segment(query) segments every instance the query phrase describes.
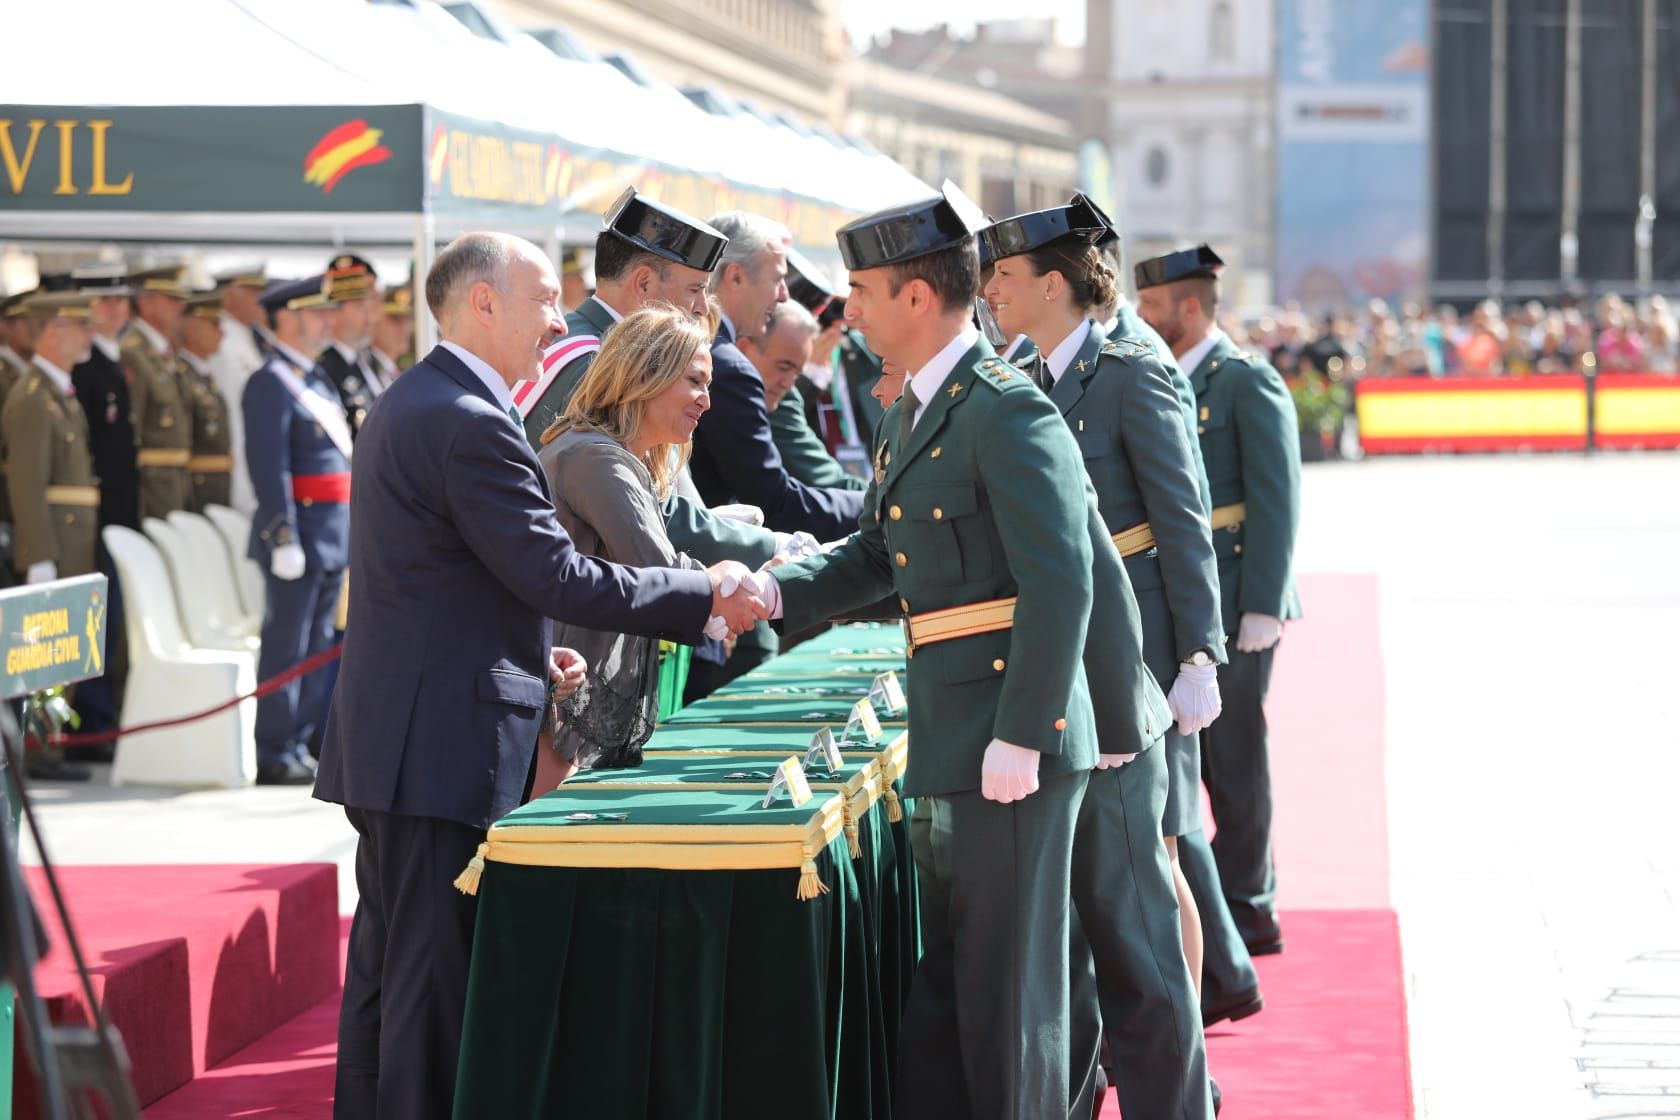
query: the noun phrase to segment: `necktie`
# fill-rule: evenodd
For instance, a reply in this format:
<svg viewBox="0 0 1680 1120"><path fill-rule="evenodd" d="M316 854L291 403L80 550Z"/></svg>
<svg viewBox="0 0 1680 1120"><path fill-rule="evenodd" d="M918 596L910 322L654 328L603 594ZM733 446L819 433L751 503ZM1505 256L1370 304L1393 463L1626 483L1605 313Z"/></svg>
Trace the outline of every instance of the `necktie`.
<svg viewBox="0 0 1680 1120"><path fill-rule="evenodd" d="M519 413L517 406L510 406L507 411L515 426L523 430L523 420Z"/></svg>
<svg viewBox="0 0 1680 1120"><path fill-rule="evenodd" d="M919 407L919 402L907 378L901 393L899 404L901 410L898 440L898 447L901 455L909 441L915 420L915 415Z"/></svg>
<svg viewBox="0 0 1680 1120"><path fill-rule="evenodd" d="M1047 361L1040 357L1035 360L1037 364L1036 379L1040 388L1047 394L1053 390L1055 383L1050 371Z"/></svg>

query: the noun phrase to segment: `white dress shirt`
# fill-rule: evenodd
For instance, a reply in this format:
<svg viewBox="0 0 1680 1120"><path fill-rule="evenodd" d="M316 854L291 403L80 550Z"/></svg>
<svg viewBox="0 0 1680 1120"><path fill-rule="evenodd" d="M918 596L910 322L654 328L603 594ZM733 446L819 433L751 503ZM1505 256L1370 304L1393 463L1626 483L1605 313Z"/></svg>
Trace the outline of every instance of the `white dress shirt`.
<svg viewBox="0 0 1680 1120"><path fill-rule="evenodd" d="M95 334L93 343L109 361L120 365L120 344L117 339Z"/></svg>
<svg viewBox="0 0 1680 1120"><path fill-rule="evenodd" d="M1045 362L1053 384L1057 384L1080 350L1090 336L1091 320L1082 320L1067 337L1046 356Z"/></svg>
<svg viewBox="0 0 1680 1120"><path fill-rule="evenodd" d="M171 342L143 319L135 317L132 321L137 330L141 333L152 350L161 357L171 356L174 352L174 348Z"/></svg>
<svg viewBox="0 0 1680 1120"><path fill-rule="evenodd" d="M968 326L952 340L909 379L911 389L918 402L918 407L911 425L919 421L933 397L941 388L959 361L978 339L979 333L975 327Z"/></svg>
<svg viewBox="0 0 1680 1120"><path fill-rule="evenodd" d="M35 365L45 373L52 384L62 395L67 396L73 395L74 390L71 375L38 354L33 359Z"/></svg>
<svg viewBox="0 0 1680 1120"><path fill-rule="evenodd" d="M242 406L243 392L250 375L263 364L262 354L255 341L250 327L224 312L221 318L223 334L221 345L209 364L212 377L228 405L226 420L231 454L235 464L231 477L230 506L248 516L255 514L256 500L246 468L244 422Z"/></svg>
<svg viewBox="0 0 1680 1120"><path fill-rule="evenodd" d="M510 389L500 375L482 359L458 344L445 340L438 343L456 356L483 382L494 398L502 411L506 412L515 407Z"/></svg>
<svg viewBox="0 0 1680 1120"><path fill-rule="evenodd" d="M1179 367L1186 377L1190 376L1220 339L1224 337L1222 329L1213 326L1205 338L1186 352L1178 360Z"/></svg>

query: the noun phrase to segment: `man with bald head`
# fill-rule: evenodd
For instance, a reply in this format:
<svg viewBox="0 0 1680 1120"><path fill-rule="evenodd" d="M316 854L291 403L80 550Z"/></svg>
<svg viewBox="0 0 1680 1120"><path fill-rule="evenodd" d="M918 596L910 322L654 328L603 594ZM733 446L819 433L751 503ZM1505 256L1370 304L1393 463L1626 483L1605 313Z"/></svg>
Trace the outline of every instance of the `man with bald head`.
<svg viewBox="0 0 1680 1120"><path fill-rule="evenodd" d="M738 633L765 615L763 603L735 587L750 572L735 561L702 572L628 568L578 554L557 519L547 485L510 395L514 383L537 376L544 350L565 331L554 270L537 246L507 235L474 232L441 251L425 281L425 296L444 340L374 401L355 445L349 623L315 788L317 798L341 804L359 836L356 870L359 899L350 940L340 1024L335 1116L424 1118L450 1116L476 902L451 887L491 822L522 802L551 695L566 695L582 681L581 659L551 646L551 618L595 629L686 641Z"/></svg>

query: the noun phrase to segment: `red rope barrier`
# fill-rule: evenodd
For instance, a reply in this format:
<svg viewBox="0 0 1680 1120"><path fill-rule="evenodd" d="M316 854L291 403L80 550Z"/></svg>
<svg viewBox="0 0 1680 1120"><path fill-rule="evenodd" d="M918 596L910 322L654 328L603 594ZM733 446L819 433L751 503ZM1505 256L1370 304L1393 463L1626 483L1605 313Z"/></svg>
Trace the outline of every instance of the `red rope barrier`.
<svg viewBox="0 0 1680 1120"><path fill-rule="evenodd" d="M296 679L320 668L339 658L343 647L340 643L262 682L253 690L203 711L186 716L102 732L54 734L49 740L54 745L71 746L96 745L111 742L124 736L196 722L232 708L249 699L261 699Z"/></svg>

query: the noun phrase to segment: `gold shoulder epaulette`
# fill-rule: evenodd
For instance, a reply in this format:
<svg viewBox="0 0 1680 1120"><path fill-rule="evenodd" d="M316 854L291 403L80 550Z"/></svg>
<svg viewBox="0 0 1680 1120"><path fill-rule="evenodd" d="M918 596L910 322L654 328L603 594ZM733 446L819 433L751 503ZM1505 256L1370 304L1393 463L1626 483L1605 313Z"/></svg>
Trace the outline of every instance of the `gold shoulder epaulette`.
<svg viewBox="0 0 1680 1120"><path fill-rule="evenodd" d="M1000 357L992 356L980 360L974 367L979 376L979 381L1000 389L1008 387L1014 383L1030 383L1029 379L1010 363Z"/></svg>

